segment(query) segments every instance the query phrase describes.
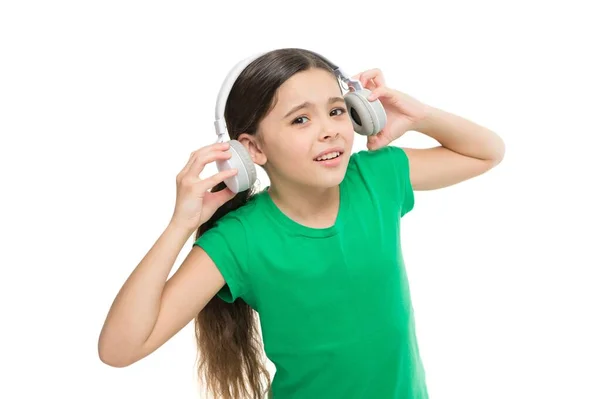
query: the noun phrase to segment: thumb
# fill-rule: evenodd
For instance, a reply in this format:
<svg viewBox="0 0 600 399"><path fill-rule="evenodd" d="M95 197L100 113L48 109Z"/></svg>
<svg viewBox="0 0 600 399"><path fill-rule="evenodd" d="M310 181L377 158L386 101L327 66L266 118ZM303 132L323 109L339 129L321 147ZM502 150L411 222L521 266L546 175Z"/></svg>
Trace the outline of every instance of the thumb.
<svg viewBox="0 0 600 399"><path fill-rule="evenodd" d="M227 202L232 199L235 195L228 187L226 187L219 191L206 193L205 197L204 208L208 213L212 215L213 213Z"/></svg>
<svg viewBox="0 0 600 399"><path fill-rule="evenodd" d="M213 200L217 206L217 208L220 207L227 202L232 199L235 195L228 187L225 187L225 188L215 193L214 192Z"/></svg>
<svg viewBox="0 0 600 399"><path fill-rule="evenodd" d="M367 149L370 150L374 150L378 149L381 145L380 135L375 135L373 136L369 136L367 139Z"/></svg>
<svg viewBox="0 0 600 399"><path fill-rule="evenodd" d="M368 137L367 142L367 148L370 150L375 150L383 147L391 143L392 140L389 135L385 127L382 131L375 135Z"/></svg>
<svg viewBox="0 0 600 399"><path fill-rule="evenodd" d="M372 90L370 95L368 96L368 100L370 101L374 101L382 97L387 97L391 94L390 93L388 88L384 86L379 86Z"/></svg>

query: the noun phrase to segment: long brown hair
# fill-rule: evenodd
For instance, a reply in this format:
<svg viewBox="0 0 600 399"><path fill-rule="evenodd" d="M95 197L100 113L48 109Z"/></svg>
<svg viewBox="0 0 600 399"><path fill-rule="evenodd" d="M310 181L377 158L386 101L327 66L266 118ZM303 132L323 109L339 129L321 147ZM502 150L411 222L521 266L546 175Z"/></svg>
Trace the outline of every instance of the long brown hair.
<svg viewBox="0 0 600 399"><path fill-rule="evenodd" d="M218 398L229 399L239 399L243 398L262 399L270 390L270 377L262 356L262 345L255 311L241 299L229 304L216 295L195 318L195 332L198 349L198 374L205 383L208 391ZM235 140L241 133L256 134L259 124L275 104L277 90L282 84L296 73L313 68L322 68L331 72L330 67L318 57L301 49L286 48L272 51L263 55L248 65L235 82L227 100L225 110L225 118L230 138ZM196 239L215 224L224 215L241 207L256 193L251 189L239 193L220 208L205 224L201 225L196 233ZM213 192L224 189L225 185L221 183L212 189Z"/></svg>

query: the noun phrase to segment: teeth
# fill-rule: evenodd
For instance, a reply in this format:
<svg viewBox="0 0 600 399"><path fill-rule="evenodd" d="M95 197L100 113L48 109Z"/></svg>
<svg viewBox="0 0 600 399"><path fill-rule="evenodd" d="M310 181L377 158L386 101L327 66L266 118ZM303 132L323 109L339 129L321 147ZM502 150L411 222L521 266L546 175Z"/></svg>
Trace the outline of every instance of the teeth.
<svg viewBox="0 0 600 399"><path fill-rule="evenodd" d="M331 159L338 157L340 154L340 152L334 152L323 155L317 158L317 161L319 161Z"/></svg>

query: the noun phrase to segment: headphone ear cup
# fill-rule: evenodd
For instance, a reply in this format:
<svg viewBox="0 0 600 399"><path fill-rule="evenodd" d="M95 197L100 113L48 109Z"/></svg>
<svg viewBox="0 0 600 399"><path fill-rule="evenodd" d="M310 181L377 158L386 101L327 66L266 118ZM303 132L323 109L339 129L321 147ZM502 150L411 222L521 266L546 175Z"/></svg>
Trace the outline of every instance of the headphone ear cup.
<svg viewBox="0 0 600 399"><path fill-rule="evenodd" d="M232 192L237 193L248 190L255 182L257 177L256 169L253 161L250 155L244 146L239 142L235 140L229 141L231 155L230 159L216 161L218 172L235 168L238 170L237 174L224 180L227 186Z"/></svg>
<svg viewBox="0 0 600 399"><path fill-rule="evenodd" d="M368 97L371 93L369 89L348 92L344 97L354 128L355 132L362 135L369 136L379 133L384 127L387 121L387 116L384 108L379 100L369 101Z"/></svg>

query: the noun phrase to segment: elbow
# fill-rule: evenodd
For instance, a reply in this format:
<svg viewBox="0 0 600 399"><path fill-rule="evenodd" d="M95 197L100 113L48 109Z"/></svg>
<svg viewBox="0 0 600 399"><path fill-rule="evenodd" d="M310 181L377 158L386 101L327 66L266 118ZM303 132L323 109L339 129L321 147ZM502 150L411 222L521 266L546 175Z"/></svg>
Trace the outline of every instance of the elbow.
<svg viewBox="0 0 600 399"><path fill-rule="evenodd" d="M503 161L505 154L506 149L504 141L501 138L498 147L497 154L495 158L495 165L497 165L501 163Z"/></svg>
<svg viewBox="0 0 600 399"><path fill-rule="evenodd" d="M484 161L487 166L487 170L494 168L500 164L503 160L505 155L505 143L498 135L494 146L489 148L488 153L486 157L479 158Z"/></svg>
<svg viewBox="0 0 600 399"><path fill-rule="evenodd" d="M496 166L502 162L504 158L506 149L505 143L503 139L497 135L496 134L496 138L497 142L495 147L494 156L492 159L492 162L494 167Z"/></svg>
<svg viewBox="0 0 600 399"><path fill-rule="evenodd" d="M97 349L99 358L101 362L109 366L116 368L124 368L129 366L136 362L136 359L132 356L128 355L126 351L125 351L117 345L112 344L108 343L101 337L98 342L98 346Z"/></svg>
<svg viewBox="0 0 600 399"><path fill-rule="evenodd" d="M109 366L116 368L124 368L129 366L135 362L130 361L123 357L106 350L99 349L98 352L99 358L101 362Z"/></svg>
<svg viewBox="0 0 600 399"><path fill-rule="evenodd" d="M118 357L115 357L107 356L103 354L100 354L99 357L102 363L114 368L124 368L129 366L134 363L132 362L123 361L125 360Z"/></svg>

